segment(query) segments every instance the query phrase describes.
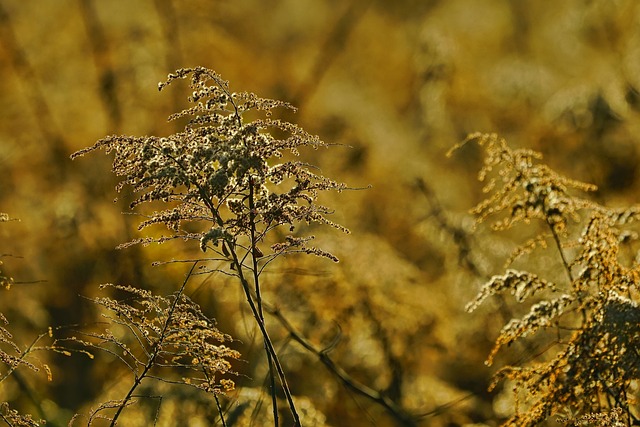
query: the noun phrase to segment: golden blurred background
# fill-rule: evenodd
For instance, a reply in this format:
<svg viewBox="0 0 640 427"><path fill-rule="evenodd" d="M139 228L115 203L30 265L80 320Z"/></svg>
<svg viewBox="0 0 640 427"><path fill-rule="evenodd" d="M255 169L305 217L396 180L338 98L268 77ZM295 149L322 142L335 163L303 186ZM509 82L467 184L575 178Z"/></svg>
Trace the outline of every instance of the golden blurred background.
<svg viewBox="0 0 640 427"><path fill-rule="evenodd" d="M0 0L0 210L17 219L0 225L4 269L17 283L2 295L0 306L19 345L27 345L49 326L72 325L76 330L95 322L95 309L86 298L99 294L98 285L109 281L171 292L178 287L185 272L179 265L151 267L151 262L185 256L185 248L165 246L116 250L115 246L138 236L137 219L126 213L126 190L114 204L116 179L110 174L110 157L99 154L72 161L68 155L109 134L167 135L176 130L167 115L186 107L187 86L171 87L159 94L157 84L178 67L204 66L219 72L237 90L288 101L299 108L293 119L308 131L339 147L303 155L330 177L368 190L346 192L331 198L336 220L352 230L350 237L317 229L318 245L332 249L341 260L336 266L317 260L287 258L273 268L265 298L276 301L314 343L328 342L338 325L343 336L331 356L359 381L386 392L427 426L496 425L510 410L501 391L486 392L493 369L482 364L503 321L494 312L468 314L463 310L483 279L500 271L501 262L513 247L509 235L495 236L483 228L472 234L473 221L467 212L482 196L475 179L481 154L471 146L449 159L444 154L470 132L497 132L513 144L543 151L546 161L566 175L598 185L597 200L612 204L637 202L640 112L640 3L633 0L567 0L562 2L478 0L278 0ZM55 425L65 425L74 413L88 410L129 377L117 374L115 361L43 354L53 371L52 383L35 374L20 382L3 381L0 398ZM295 395L309 408L308 425L386 426L399 424L385 409L343 387L315 360L292 342L282 352ZM227 278L208 277L188 291L218 320L220 329L242 340L239 391L225 402L231 410L246 399L268 399L260 389L265 361L249 317L240 307L240 290ZM157 425L185 425L182 420L199 415L200 406L174 405L168 396L161 407ZM276 337L286 343L286 333L270 322ZM148 425L133 417L122 425Z"/></svg>

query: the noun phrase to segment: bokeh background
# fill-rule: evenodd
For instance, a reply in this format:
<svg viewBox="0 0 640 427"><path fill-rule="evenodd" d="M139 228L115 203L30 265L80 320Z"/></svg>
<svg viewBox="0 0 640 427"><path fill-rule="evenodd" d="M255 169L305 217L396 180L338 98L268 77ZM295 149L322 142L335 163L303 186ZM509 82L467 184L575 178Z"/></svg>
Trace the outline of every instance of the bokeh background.
<svg viewBox="0 0 640 427"><path fill-rule="evenodd" d="M117 245L139 236L136 216L127 215L127 191L116 198L109 157L98 153L72 162L68 155L109 134L168 135L177 129L165 117L187 105L188 89L177 84L160 93L156 84L177 68L201 65L215 70L231 82L231 89L289 101L300 109L292 118L310 132L341 146L303 154L304 159L319 165L324 175L366 189L341 193L326 201L336 209L335 219L352 230L351 236L315 229L319 245L331 250L342 260L339 264L305 258L286 258L267 273L267 294L320 349L340 331L341 337L331 355L351 376L392 397L426 426L497 425L512 408L505 390L486 391L495 368L482 364L509 311L488 308L469 315L463 310L484 279L498 273L518 234L494 235L483 226L474 231L469 209L483 197L476 176L482 154L472 145L448 159L445 152L471 132L497 132L513 144L542 151L545 161L568 176L599 185L594 199L611 205L637 203L640 112L640 3L634 0L569 0L558 2L495 0L260 0L0 0L0 211L17 220L0 224L4 271L17 282L0 298L0 311L6 315L16 342L25 347L50 326L91 327L96 321L96 309L86 298L101 294L99 283L132 284L166 293L177 289L186 271L183 265L151 266L153 262L189 256L191 250L180 245L116 250ZM55 425L65 425L74 413L87 411L131 379L107 354L92 361L80 355L68 357L41 353L53 370L53 382L39 374L3 381L0 398ZM398 424L386 410L346 389L271 320L295 394L305 409L309 425L385 426ZM264 356L236 284L225 277L205 277L187 290L218 321L220 329L236 337L245 362L239 365L238 392L224 400L228 411L263 400ZM211 402L171 391L160 406L158 425L181 425L213 411ZM263 425L259 413L248 411L236 422ZM147 425L134 410L125 425Z"/></svg>

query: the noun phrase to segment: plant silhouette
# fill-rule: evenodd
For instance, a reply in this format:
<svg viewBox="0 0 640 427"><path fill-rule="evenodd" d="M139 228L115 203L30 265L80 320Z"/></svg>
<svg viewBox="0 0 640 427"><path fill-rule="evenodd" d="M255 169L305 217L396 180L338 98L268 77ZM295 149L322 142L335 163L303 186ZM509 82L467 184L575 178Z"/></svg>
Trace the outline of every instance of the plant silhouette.
<svg viewBox="0 0 640 427"><path fill-rule="evenodd" d="M184 130L168 137L154 137L110 136L99 141L91 147L74 153L72 159L100 148L115 153L113 172L122 178L117 191L129 186L139 195L131 204L131 209L143 204L160 204L167 207L149 214L138 228L142 229L161 223L170 231L169 235L141 238L121 245L160 243L178 239L197 243L202 252L200 273L217 272L235 276L239 282L263 339L269 367L274 424L278 426L276 380L285 397L295 425L300 425L300 418L282 366L265 324L260 277L265 267L280 256L295 253L306 253L338 261L334 255L309 244L314 237L300 234L297 229L299 224L319 223L347 232L345 228L328 219L331 210L317 202L319 193L328 190L342 191L348 187L318 174L313 166L296 160L284 160L285 155L296 157L302 147L320 148L329 146L293 123L272 117L273 110L279 108L294 109L285 102L262 98L247 92L231 92L229 84L213 71L199 67L179 70L158 86L160 90L178 79L188 79L193 92L189 99L193 106L171 116L170 120L187 120ZM128 328L137 334L145 329L143 316L128 316ZM126 315L134 309L108 300L97 300L99 304L117 312L121 309ZM131 365L149 366L156 352L150 352L148 361L135 361ZM125 289L148 302L148 295L142 291ZM128 397L121 401L119 412L129 401ZM107 340L121 345L110 336ZM163 311L155 304L151 304L156 310ZM174 302L183 297L179 293Z"/></svg>

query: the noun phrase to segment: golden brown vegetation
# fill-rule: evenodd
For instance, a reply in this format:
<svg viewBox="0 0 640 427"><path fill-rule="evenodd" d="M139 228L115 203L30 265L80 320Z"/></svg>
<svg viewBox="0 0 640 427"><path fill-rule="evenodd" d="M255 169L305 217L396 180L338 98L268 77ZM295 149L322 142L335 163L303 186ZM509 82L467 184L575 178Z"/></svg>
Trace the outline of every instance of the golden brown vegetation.
<svg viewBox="0 0 640 427"><path fill-rule="evenodd" d="M93 147L73 153L72 158L103 148L107 153L116 152L112 171L123 178L117 188L131 187L139 195L130 205L132 209L144 203L160 203L169 207L147 214L139 229L162 223L171 234L167 236L141 238L120 246L124 248L136 243L161 243L178 239L197 242L202 252L213 254L200 257L193 266L202 261L200 274L226 274L237 278L263 339L269 371L274 423L280 425L276 387L276 376L290 408L294 425L302 425L280 360L266 326L263 307L261 277L266 268L278 258L297 253L311 254L339 261L330 253L307 244L314 237L301 235L295 231L299 225L317 223L348 231L326 218L332 211L316 202L321 191L346 189L344 185L312 172L313 166L299 161L278 161L287 152L296 156L303 147L327 147L324 142L292 123L271 117L273 108L290 106L284 102L260 98L252 93L230 91L229 83L212 70L198 67L191 69L180 69L159 86L159 90L177 79L188 79L193 92L189 99L193 106L171 116L170 120L189 118L185 130L165 138L112 136L99 141ZM173 303L159 303L148 292L129 287L122 288L141 298L142 311L106 298L97 301L117 314L142 345L146 358L137 358L129 348L110 333L94 336L104 341L114 343L135 360L125 363L135 374L135 384L123 400L108 405L117 408L112 424L129 401L133 392L154 365L170 366L175 363L182 367L201 368L205 377L195 380L206 391L217 392L216 372L227 373L231 365L223 357L239 357L237 353L211 345L211 338L224 342L223 336L203 316L197 306L177 302L184 298L181 288ZM264 111L265 118L246 119L255 111ZM177 349L165 354L166 340ZM271 250L265 254L260 248L270 243ZM164 320L148 319L148 311ZM195 320L185 314L197 313ZM287 324L286 319L279 314L280 321ZM194 380L188 377L184 382L191 384ZM185 357L197 362L184 362ZM139 375L137 367L144 367Z"/></svg>
<svg viewBox="0 0 640 427"><path fill-rule="evenodd" d="M504 275L494 276L483 286L477 298L467 308L472 312L487 298L496 295L511 294L519 304L529 305L527 314L512 319L503 327L486 363L491 365L500 349L532 336L538 339L526 344L530 357L526 364L508 366L499 370L493 385L499 380L505 379L514 384L515 413L505 424L516 426L534 426L565 410L581 414L617 410L615 422L623 421L628 425L636 424L639 416L635 409L638 377L638 323L640 312L637 305L639 270L637 259L624 256L623 247L635 244L637 232L634 228L640 211L637 207L610 209L573 194L571 190L594 191L596 187L565 178L537 161L541 155L530 150L512 150L497 135L474 135L469 139L477 140L487 153L479 178L487 183L484 189L490 196L473 209L480 223L493 216L499 217L493 224L494 230L507 230L522 223L541 222L544 226L537 235L515 250L515 258L536 251L551 252L544 268L533 272L508 269ZM565 276L558 276L556 270L564 270Z"/></svg>
<svg viewBox="0 0 640 427"><path fill-rule="evenodd" d="M277 376L272 388L269 355L277 354L300 422L306 426L494 426L551 415L541 425L628 425L638 416L634 375L635 229L621 214L638 202L640 5L634 0L541 2L529 1L339 1L79 0L38 1L0 0L0 200L1 290L0 425L67 425L76 413L73 425L110 425L119 407L118 425L274 425L274 399L281 425L292 425L294 416ZM294 122L302 139L317 135L330 147L301 147L299 158L288 152L253 168L266 171L277 163L304 162L310 175L331 177L367 191L318 192L313 212L351 229L351 234L320 224L282 224L252 248L249 196L234 210L221 203L224 227L210 225L215 217L185 180L206 184L194 170L181 176L174 193L194 199L142 202L132 213L128 206L153 188L123 186L115 203L113 189L122 178L107 173L117 151L144 141L161 151L162 139L187 142L191 116L165 121L166 116L185 108L191 77L175 79L161 94L152 89L172 70L199 65L218 71L237 89L279 100L270 117L255 109L243 115L243 123ZM253 256L265 263L275 255L270 246L315 234L306 251L318 246L341 261L293 253L298 248L284 245L287 255L269 262L259 278L264 324L275 351L265 352L263 333L225 248L224 228L243 232L236 245L240 263L251 273ZM201 324L213 333L202 347L184 348L181 334L166 341L158 327L167 323L188 336L199 336ZM113 146L110 156L90 155L71 163L69 155L111 134L139 135L102 141ZM509 169L505 152L526 163L503 173L508 180L523 166L536 185L506 187L497 171ZM473 179L489 144L491 168L485 182L497 177L494 191L484 195ZM483 137L484 147L468 142L449 160L444 154L471 132L495 132L509 142ZM167 187L158 175L167 158L150 165L133 151L130 166ZM133 323L108 307L119 307L144 316L145 328L131 330ZM194 363L209 344L219 363L207 371ZM266 192L284 194L297 184L291 176L278 185L266 179ZM162 342L167 353L185 355L172 361L150 357ZM281 142L292 135L288 130L258 127ZM470 314L464 309L481 291L488 296ZM266 229L269 218L256 215L257 233ZM477 203L480 224L466 210ZM246 275L252 298L256 298L252 274ZM580 384L601 369L604 377ZM581 277L583 270L605 274ZM174 315L161 317L175 303ZM264 198L261 209L276 205Z"/></svg>

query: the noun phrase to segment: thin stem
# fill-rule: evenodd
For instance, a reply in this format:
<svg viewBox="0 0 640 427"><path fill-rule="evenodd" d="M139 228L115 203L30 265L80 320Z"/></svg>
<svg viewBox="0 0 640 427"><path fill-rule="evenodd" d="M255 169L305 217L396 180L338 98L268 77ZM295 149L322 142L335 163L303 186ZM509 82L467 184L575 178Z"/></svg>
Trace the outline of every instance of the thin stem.
<svg viewBox="0 0 640 427"><path fill-rule="evenodd" d="M400 401L402 396L403 370L401 362L391 349L392 345L389 337L381 321L375 316L375 312L372 303L364 289L361 296L364 312L372 323L374 328L374 334L379 340L391 377L389 383L386 387L383 392L395 401Z"/></svg>
<svg viewBox="0 0 640 427"><path fill-rule="evenodd" d="M218 87L227 95L229 101L233 107L234 109L234 115L236 118L238 124L238 128L242 126L242 119L238 106L233 98L232 93L227 89L225 85L219 84L218 83Z"/></svg>
<svg viewBox="0 0 640 427"><path fill-rule="evenodd" d="M248 302L264 338L265 346L270 368L274 364L294 419L297 425L301 425L285 375L264 324L264 320L261 307L261 299L257 298L259 309L252 298L250 286L243 274L243 265L238 256L234 248L228 241L224 241L223 245L231 255ZM197 182L193 182L200 194L200 198L210 211L217 224L222 227L224 225L224 221L215 207L205 189L200 186ZM252 227L252 244L250 248L254 262L253 272L257 279L257 273L255 253L255 224ZM271 393L274 400L274 417L277 421L277 406L275 400L275 393ZM180 168L186 171L183 165L173 157L169 156ZM259 292L259 280L256 279L256 288ZM253 194L252 184L250 184L251 199Z"/></svg>
<svg viewBox="0 0 640 427"><path fill-rule="evenodd" d="M276 318L289 334L290 338L297 342L304 348L318 358L338 379L346 388L384 407L402 426L411 427L417 425L417 418L432 415L432 413L428 413L418 416L414 416L388 396L383 392L375 390L352 377L332 360L328 354L335 346L335 342L323 349L316 348L311 342L295 329L281 311L275 307L263 302L263 307L265 311Z"/></svg>
<svg viewBox="0 0 640 427"><path fill-rule="evenodd" d="M289 405L290 410L294 419L295 426L301 426L301 424L284 371L280 363L276 352L265 325L264 321L261 317L252 295L252 290L250 285L243 273L243 267L234 248L230 247L229 242L225 241L222 244L227 246L227 250L232 255L233 263L237 271L237 276L240 280L244 293L253 315L263 336L264 342L267 349L267 353L271 354L273 364L276 369L284 393Z"/></svg>
<svg viewBox="0 0 640 427"><path fill-rule="evenodd" d="M27 364L26 359L27 355L32 351L40 339L47 335L47 333L43 333L34 339L34 341L16 358L15 362L11 363L7 371L0 379L0 383L2 382L14 373L21 364Z"/></svg>
<svg viewBox="0 0 640 427"><path fill-rule="evenodd" d="M214 397L218 411L219 414L221 419L222 425L223 427L227 427L227 425L224 417L224 413L223 411L220 403L217 394L214 394Z"/></svg>
<svg viewBox="0 0 640 427"><path fill-rule="evenodd" d="M110 423L110 427L114 427L117 423L117 420L125 407L131 399L135 391L147 374L155 364L155 360L158 354L158 350L165 338L172 317L175 311L177 305L182 295L187 283L199 261L195 261L193 264L177 294L167 314L160 336L153 347L148 360L141 374L135 376L134 383L125 397L120 404Z"/></svg>
<svg viewBox="0 0 640 427"><path fill-rule="evenodd" d="M328 350L319 350L307 339L293 327L282 313L276 308L265 306L265 309L276 318L289 333L291 337L308 351L316 356L340 381L345 387L370 400L382 406L389 411L392 416L398 421L400 425L408 427L413 427L417 425L416 418L388 396L361 383L352 377L332 360L328 353Z"/></svg>
<svg viewBox="0 0 640 427"><path fill-rule="evenodd" d="M254 189L255 181L253 177L249 177L249 214L250 236L250 251L253 269L252 268L256 299L257 309L260 321L264 323L264 316L262 306L262 299L260 291L260 285L257 256L258 252L256 238L256 211L254 197ZM272 357L265 342L265 350L268 360L270 383L270 393L272 401L272 407L274 419L274 426L278 427L279 423L279 418L277 406L277 399L275 389L275 378L273 370L273 364Z"/></svg>
<svg viewBox="0 0 640 427"><path fill-rule="evenodd" d="M250 250L253 268L254 282L256 296L256 300L258 312L261 319L264 320L262 305L262 301L259 282L257 253L258 253L256 238L256 211L254 197L254 189L255 181L252 176L249 180L249 214L250 236L251 241Z"/></svg>
<svg viewBox="0 0 640 427"><path fill-rule="evenodd" d="M565 256L560 240L560 238L553 225L547 218L547 223L550 229L560 256L562 260L564 267L570 281L570 286L574 287L573 286L574 282L574 278L568 261ZM588 317L586 310L583 305L580 309L581 312L583 325L587 323ZM577 301L582 305L582 297L581 292L576 292Z"/></svg>
<svg viewBox="0 0 640 427"><path fill-rule="evenodd" d="M551 224L547 218L547 224L550 229L560 256L564 267L569 279L571 284L575 281L568 261L565 256L559 236L554 227L552 223Z"/></svg>

